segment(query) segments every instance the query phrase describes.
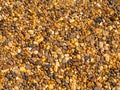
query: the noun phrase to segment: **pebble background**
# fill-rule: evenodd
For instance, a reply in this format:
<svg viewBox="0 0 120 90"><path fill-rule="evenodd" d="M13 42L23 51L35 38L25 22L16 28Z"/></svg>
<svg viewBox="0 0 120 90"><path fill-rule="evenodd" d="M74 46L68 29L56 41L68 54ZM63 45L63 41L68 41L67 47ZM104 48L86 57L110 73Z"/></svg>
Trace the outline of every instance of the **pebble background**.
<svg viewBox="0 0 120 90"><path fill-rule="evenodd" d="M120 90L120 0L0 0L0 90Z"/></svg>

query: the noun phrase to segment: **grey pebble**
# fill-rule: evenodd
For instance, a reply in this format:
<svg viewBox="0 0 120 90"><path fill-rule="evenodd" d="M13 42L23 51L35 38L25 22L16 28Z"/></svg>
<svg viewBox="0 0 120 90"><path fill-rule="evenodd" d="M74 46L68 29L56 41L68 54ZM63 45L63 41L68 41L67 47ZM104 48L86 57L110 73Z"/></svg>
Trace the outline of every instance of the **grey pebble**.
<svg viewBox="0 0 120 90"><path fill-rule="evenodd" d="M31 70L32 69L31 65L27 64L25 68L28 70Z"/></svg>
<svg viewBox="0 0 120 90"><path fill-rule="evenodd" d="M100 90L99 87L95 87L94 90Z"/></svg>
<svg viewBox="0 0 120 90"><path fill-rule="evenodd" d="M117 10L120 11L120 6L117 6Z"/></svg>

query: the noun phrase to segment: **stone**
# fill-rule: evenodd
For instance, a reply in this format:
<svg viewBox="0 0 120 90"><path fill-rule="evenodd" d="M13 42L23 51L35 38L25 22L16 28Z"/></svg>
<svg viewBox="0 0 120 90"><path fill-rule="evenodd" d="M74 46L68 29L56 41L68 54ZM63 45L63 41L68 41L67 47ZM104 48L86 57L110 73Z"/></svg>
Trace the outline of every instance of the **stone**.
<svg viewBox="0 0 120 90"><path fill-rule="evenodd" d="M34 34L34 30L28 30L29 35L30 34Z"/></svg>
<svg viewBox="0 0 120 90"><path fill-rule="evenodd" d="M38 54L38 51L36 50L32 53L37 54Z"/></svg>
<svg viewBox="0 0 120 90"><path fill-rule="evenodd" d="M98 87L94 87L94 90L100 90L100 88Z"/></svg>
<svg viewBox="0 0 120 90"><path fill-rule="evenodd" d="M28 64L25 66L26 70L31 70L32 69L31 65Z"/></svg>
<svg viewBox="0 0 120 90"><path fill-rule="evenodd" d="M116 2L115 3L119 0L112 0L112 2Z"/></svg>
<svg viewBox="0 0 120 90"><path fill-rule="evenodd" d="M95 20L96 23L100 23L103 22L102 17L97 17Z"/></svg>
<svg viewBox="0 0 120 90"><path fill-rule="evenodd" d="M100 88L102 88L102 84L100 82L96 82L96 85Z"/></svg>
<svg viewBox="0 0 120 90"><path fill-rule="evenodd" d="M120 6L117 6L117 10L120 11Z"/></svg>

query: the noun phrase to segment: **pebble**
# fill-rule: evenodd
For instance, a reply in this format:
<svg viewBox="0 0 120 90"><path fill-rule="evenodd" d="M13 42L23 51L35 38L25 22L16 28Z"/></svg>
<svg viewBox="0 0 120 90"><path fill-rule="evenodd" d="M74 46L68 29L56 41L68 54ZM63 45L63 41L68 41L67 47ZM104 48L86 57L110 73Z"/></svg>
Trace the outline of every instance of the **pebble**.
<svg viewBox="0 0 120 90"><path fill-rule="evenodd" d="M117 85L116 90L120 90L120 86L118 86Z"/></svg>
<svg viewBox="0 0 120 90"><path fill-rule="evenodd" d="M101 89L102 88L102 84L100 82L96 82L96 85Z"/></svg>
<svg viewBox="0 0 120 90"><path fill-rule="evenodd" d="M94 90L100 90L99 87L95 87Z"/></svg>
<svg viewBox="0 0 120 90"><path fill-rule="evenodd" d="M102 17L97 17L95 20L96 23L100 23L103 22Z"/></svg>
<svg viewBox="0 0 120 90"><path fill-rule="evenodd" d="M28 64L25 66L26 70L31 70L32 69L31 65Z"/></svg>
<svg viewBox="0 0 120 90"><path fill-rule="evenodd" d="M41 36L37 36L35 39L35 42L38 43L42 42L44 40L43 36L39 35Z"/></svg>
<svg viewBox="0 0 120 90"><path fill-rule="evenodd" d="M20 71L22 72L26 72L26 71L25 67L20 67Z"/></svg>
<svg viewBox="0 0 120 90"><path fill-rule="evenodd" d="M2 8L0 5L0 10L1 12Z"/></svg>
<svg viewBox="0 0 120 90"><path fill-rule="evenodd" d="M14 87L15 90L19 90L19 87L17 86Z"/></svg>
<svg viewBox="0 0 120 90"><path fill-rule="evenodd" d="M104 54L105 60L109 62L110 58L109 54Z"/></svg>
<svg viewBox="0 0 120 90"><path fill-rule="evenodd" d="M32 53L37 54L38 54L38 51L36 50Z"/></svg>
<svg viewBox="0 0 120 90"><path fill-rule="evenodd" d="M90 60L90 56L86 55L85 57L84 55L84 59L85 61Z"/></svg>
<svg viewBox="0 0 120 90"><path fill-rule="evenodd" d="M49 90L53 90L54 86L53 88L53 84L51 84L47 87L49 87Z"/></svg>
<svg viewBox="0 0 120 90"><path fill-rule="evenodd" d="M22 52L21 51L21 49L18 49L18 53Z"/></svg>
<svg viewBox="0 0 120 90"><path fill-rule="evenodd" d="M30 34L26 33L25 35L25 39L30 39Z"/></svg>
<svg viewBox="0 0 120 90"><path fill-rule="evenodd" d="M99 42L100 49L101 48L103 48L103 42Z"/></svg>
<svg viewBox="0 0 120 90"><path fill-rule="evenodd" d="M34 34L34 30L28 30L29 35L30 34Z"/></svg>
<svg viewBox="0 0 120 90"><path fill-rule="evenodd" d="M116 3L118 0L111 0Z"/></svg>
<svg viewBox="0 0 120 90"><path fill-rule="evenodd" d="M120 6L117 6L117 10L120 11Z"/></svg>

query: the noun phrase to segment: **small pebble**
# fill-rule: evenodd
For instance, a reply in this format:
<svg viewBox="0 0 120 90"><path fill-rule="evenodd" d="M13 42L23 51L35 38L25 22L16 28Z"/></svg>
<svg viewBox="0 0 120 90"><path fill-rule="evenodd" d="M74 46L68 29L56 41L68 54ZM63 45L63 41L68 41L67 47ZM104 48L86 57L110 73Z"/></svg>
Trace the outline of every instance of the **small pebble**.
<svg viewBox="0 0 120 90"><path fill-rule="evenodd" d="M96 82L96 85L100 88L102 88L102 84L100 82Z"/></svg>
<svg viewBox="0 0 120 90"><path fill-rule="evenodd" d="M99 87L95 87L94 90L100 90Z"/></svg>
<svg viewBox="0 0 120 90"><path fill-rule="evenodd" d="M38 51L36 50L35 49L34 54L38 54Z"/></svg>
<svg viewBox="0 0 120 90"><path fill-rule="evenodd" d="M120 6L117 6L117 10L120 11Z"/></svg>
<svg viewBox="0 0 120 90"><path fill-rule="evenodd" d="M116 3L118 0L111 0Z"/></svg>
<svg viewBox="0 0 120 90"><path fill-rule="evenodd" d="M32 69L31 65L28 64L24 67L28 70L31 70Z"/></svg>
<svg viewBox="0 0 120 90"><path fill-rule="evenodd" d="M100 23L103 22L102 17L97 17L95 20L96 23Z"/></svg>
<svg viewBox="0 0 120 90"><path fill-rule="evenodd" d="M28 30L29 35L30 34L34 34L34 31L32 30Z"/></svg>

